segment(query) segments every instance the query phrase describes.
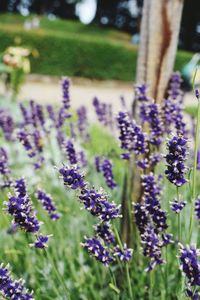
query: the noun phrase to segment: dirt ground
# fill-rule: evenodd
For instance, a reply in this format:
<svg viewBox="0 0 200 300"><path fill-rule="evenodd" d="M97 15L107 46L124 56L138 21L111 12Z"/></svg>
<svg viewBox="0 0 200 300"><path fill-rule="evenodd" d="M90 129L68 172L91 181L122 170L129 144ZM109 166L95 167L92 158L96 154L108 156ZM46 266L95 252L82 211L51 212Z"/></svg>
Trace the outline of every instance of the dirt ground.
<svg viewBox="0 0 200 300"><path fill-rule="evenodd" d="M81 105L85 105L92 116L93 112L92 105L92 99L96 96L102 101L112 104L113 108L113 112L116 113L120 110L121 106L120 96L124 95L122 96L126 99L127 106L131 106L133 98L133 82L109 81L101 81L79 78L71 78L72 83L70 89L71 104L73 109L77 108ZM35 75L29 75L25 83L22 88L18 98L20 101L33 99L40 103L45 104L49 103L53 104L61 102L62 97L62 92L60 82L60 78L56 77L52 77ZM196 105L196 101L194 96L190 93L186 93L184 101L186 105ZM0 92L3 92L3 88L4 87L0 86Z"/></svg>

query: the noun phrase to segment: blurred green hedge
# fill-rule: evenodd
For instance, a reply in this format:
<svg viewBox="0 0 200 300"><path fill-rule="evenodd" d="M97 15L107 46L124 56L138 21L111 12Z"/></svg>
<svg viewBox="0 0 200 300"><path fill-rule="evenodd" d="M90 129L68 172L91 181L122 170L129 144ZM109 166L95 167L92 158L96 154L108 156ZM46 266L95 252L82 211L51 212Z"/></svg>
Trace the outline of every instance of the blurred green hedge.
<svg viewBox="0 0 200 300"><path fill-rule="evenodd" d="M41 28L25 31L23 27L24 17L6 14L8 15L0 15L0 53L7 47L14 44L14 39L19 36L22 40L22 44L30 47L35 48L39 51L39 58L32 60L32 73L55 75L64 75L103 79L116 79L128 81L133 80L135 76L137 52L137 48L130 43L130 36L113 30L104 30L94 26L85 26L77 22L60 20L50 21L47 18L41 17ZM180 70L187 61L191 58L192 54L185 52L178 52L175 69Z"/></svg>

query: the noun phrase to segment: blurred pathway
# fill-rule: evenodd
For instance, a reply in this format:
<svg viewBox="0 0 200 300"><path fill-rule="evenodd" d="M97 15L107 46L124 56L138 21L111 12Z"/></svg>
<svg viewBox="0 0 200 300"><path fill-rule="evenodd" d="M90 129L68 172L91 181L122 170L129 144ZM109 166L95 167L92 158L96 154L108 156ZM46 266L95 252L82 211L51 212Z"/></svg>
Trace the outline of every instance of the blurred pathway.
<svg viewBox="0 0 200 300"><path fill-rule="evenodd" d="M101 81L79 78L72 78L72 82L70 90L71 104L73 109L77 109L81 105L85 105L90 113L90 117L93 115L92 102L93 97L96 96L102 101L113 105L113 112L116 113L120 110L121 106L120 96L123 95L126 101L128 107L130 107L133 99L133 83L129 82L113 81ZM45 104L59 104L62 98L62 92L60 83L60 79L56 77L41 76L35 75L29 75L26 82L23 87L18 98L20 100L28 100L33 99L40 103ZM186 105L196 105L195 99L191 93L187 93L184 100ZM2 87L0 87L0 92L2 91Z"/></svg>
<svg viewBox="0 0 200 300"><path fill-rule="evenodd" d="M120 110L121 106L120 96L123 95L126 100L128 106L131 105L133 98L133 84L115 81L99 81L86 79L72 78L72 83L70 89L71 104L74 109L78 108L80 105L84 105L87 107L89 112L93 113L92 105L92 101L95 95L100 100L104 102L113 104L113 112L116 113ZM29 76L28 80L23 87L18 98L20 100L26 100L33 99L43 104L51 103L52 104L59 104L62 98L62 92L60 82L58 78L51 79L47 77L39 77Z"/></svg>

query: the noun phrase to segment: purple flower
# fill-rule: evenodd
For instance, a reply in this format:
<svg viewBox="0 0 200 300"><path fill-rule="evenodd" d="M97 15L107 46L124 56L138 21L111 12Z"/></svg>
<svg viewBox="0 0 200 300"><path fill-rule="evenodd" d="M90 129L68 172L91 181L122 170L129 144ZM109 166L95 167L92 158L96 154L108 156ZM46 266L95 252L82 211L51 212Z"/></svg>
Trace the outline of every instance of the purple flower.
<svg viewBox="0 0 200 300"><path fill-rule="evenodd" d="M8 200L6 203L6 209L7 213L13 216L14 221L19 227L27 232L34 233L40 230L40 224L37 218L30 199L28 195L26 194L26 190L25 183L23 179L18 179L20 180L17 180L14 186L15 186L16 194L14 195L9 195Z"/></svg>
<svg viewBox="0 0 200 300"><path fill-rule="evenodd" d="M120 138L121 144L121 148L127 150L129 151L127 152L133 152L138 155L147 152L147 145L145 135L142 131L141 127L137 126L131 119L128 113L126 112L119 112L118 116L117 117L118 126L120 133L119 140ZM125 157L126 159L129 157Z"/></svg>
<svg viewBox="0 0 200 300"><path fill-rule="evenodd" d="M179 187L186 183L187 181L184 177L186 170L185 164L184 163L187 157L187 139L183 138L182 136L178 136L178 137L174 136L170 141L169 139L167 146L168 150L168 154L165 156L167 164L167 169L165 173L169 181L175 185Z"/></svg>
<svg viewBox="0 0 200 300"><path fill-rule="evenodd" d="M102 164L101 167L102 172L106 181L107 186L112 189L114 189L117 185L115 181L114 180L112 168L112 163L107 159L105 159Z"/></svg>
<svg viewBox="0 0 200 300"><path fill-rule="evenodd" d="M4 136L6 140L11 141L13 140L14 122L14 121L12 117L6 110L2 109L0 109L0 128L2 129Z"/></svg>
<svg viewBox="0 0 200 300"><path fill-rule="evenodd" d="M77 110L77 114L78 118L77 125L80 136L82 137L84 141L88 141L89 139L89 135L87 131L88 124L87 111L86 107L84 106L80 106Z"/></svg>
<svg viewBox="0 0 200 300"><path fill-rule="evenodd" d="M100 123L101 123L105 126L109 126L112 121L111 120L112 115L111 117L112 112L111 111L111 107L105 103L101 102L95 97L93 100L93 105L98 119Z"/></svg>
<svg viewBox="0 0 200 300"><path fill-rule="evenodd" d="M33 246L36 248L43 249L48 247L48 246L47 244L50 236L44 236L40 235L36 238L38 239L34 242L35 243L30 245Z"/></svg>
<svg viewBox="0 0 200 300"><path fill-rule="evenodd" d="M186 202L184 201L178 201L175 199L174 201L170 203L172 205L170 206L172 211L173 211L177 214L178 214L182 211L186 204Z"/></svg>
<svg viewBox="0 0 200 300"><path fill-rule="evenodd" d="M95 259L99 261L105 265L106 266L108 266L113 260L113 258L111 257L109 252L106 247L105 248L98 239L94 237L93 238L89 238L85 237L85 241L82 245L89 253L91 256L95 257Z"/></svg>
<svg viewBox="0 0 200 300"><path fill-rule="evenodd" d="M27 125L31 123L30 116L30 115L26 107L21 103L20 102L19 107L20 108L24 121L23 125Z"/></svg>
<svg viewBox="0 0 200 300"><path fill-rule="evenodd" d="M77 164L77 155L75 150L74 145L71 140L68 140L65 145L65 149L67 154L67 157L70 163L70 164L74 165L72 164Z"/></svg>
<svg viewBox="0 0 200 300"><path fill-rule="evenodd" d="M62 100L63 104L63 106L67 111L70 107L70 100L69 93L70 81L67 77L63 77L62 82L62 91L63 95L61 96L63 96Z"/></svg>
<svg viewBox="0 0 200 300"><path fill-rule="evenodd" d="M54 109L52 105L47 105L46 108L48 114L50 119L53 123L54 127L56 124L56 117Z"/></svg>
<svg viewBox="0 0 200 300"><path fill-rule="evenodd" d="M79 162L82 168L83 166L83 168L86 167L87 167L88 163L85 152L84 151L80 151L78 154L79 160Z"/></svg>
<svg viewBox="0 0 200 300"><path fill-rule="evenodd" d="M200 196L196 199L195 204L195 214L197 219L200 220Z"/></svg>
<svg viewBox="0 0 200 300"><path fill-rule="evenodd" d="M99 174L101 171L101 157L100 156L96 156L95 159L95 164L96 170Z"/></svg>
<svg viewBox="0 0 200 300"><path fill-rule="evenodd" d="M118 244L114 249L114 253L113 255L118 257L121 260L119 261L128 262L132 257L133 250L131 248L127 248L127 246L125 243L122 250Z"/></svg>
<svg viewBox="0 0 200 300"><path fill-rule="evenodd" d="M39 104L36 104L36 115L39 122L42 127L44 127L45 121L44 113L43 108L43 106Z"/></svg>
<svg viewBox="0 0 200 300"><path fill-rule="evenodd" d="M154 103L148 105L148 115L147 120L149 124L151 129L150 136L150 143L154 145L160 145L162 141L162 138L161 138L164 132L163 127L163 125L161 117L160 107L158 104Z"/></svg>
<svg viewBox="0 0 200 300"><path fill-rule="evenodd" d="M133 205L134 207L135 221L138 228L140 232L140 234L144 233L146 227L149 223L148 211L147 211L145 206L139 203L136 203Z"/></svg>
<svg viewBox="0 0 200 300"><path fill-rule="evenodd" d="M195 300L199 300L200 294L198 291L194 291L194 293L190 287L189 286L186 290L186 294L190 299Z"/></svg>
<svg viewBox="0 0 200 300"><path fill-rule="evenodd" d="M97 191L94 189L82 189L79 197L80 201L84 206L86 210L90 211L91 214L97 217L102 221L107 221L121 217L120 212L120 206L117 206L114 202L110 202L108 201L105 193L101 190Z"/></svg>
<svg viewBox="0 0 200 300"><path fill-rule="evenodd" d="M48 194L44 191L40 189L39 189L36 194L37 199L42 203L42 205L44 208L48 213L51 219L55 221L56 220L60 218L60 215L56 212L56 208L52 198L51 195Z"/></svg>
<svg viewBox="0 0 200 300"><path fill-rule="evenodd" d="M151 163L152 166L156 166L161 160L161 155L158 153L154 153L150 155L149 159Z"/></svg>
<svg viewBox="0 0 200 300"><path fill-rule="evenodd" d="M77 167L72 167L64 166L58 170L63 179L65 185L70 188L73 189L77 189L84 188L86 184L84 180L84 176L80 173Z"/></svg>
<svg viewBox="0 0 200 300"><path fill-rule="evenodd" d="M8 164L8 156L6 150L2 147L0 147L0 174L4 176L10 174L10 170Z"/></svg>
<svg viewBox="0 0 200 300"><path fill-rule="evenodd" d="M33 209L30 198L26 195L25 197L15 196L10 195L7 203L7 207L6 209L9 214L13 216L14 220L14 222L27 232L34 233L40 230L40 224L36 217L36 213L33 210Z"/></svg>
<svg viewBox="0 0 200 300"><path fill-rule="evenodd" d="M139 84L135 86L136 99L141 102L148 102L150 99L147 95L148 88L146 84Z"/></svg>
<svg viewBox="0 0 200 300"><path fill-rule="evenodd" d="M33 141L36 149L40 154L43 150L43 140L39 130L37 129L36 128L33 132Z"/></svg>
<svg viewBox="0 0 200 300"><path fill-rule="evenodd" d="M24 286L24 281L20 279L21 280L13 280L10 274L9 268L8 264L7 266L4 266L2 263L0 266L0 292L4 299L5 296L8 299L18 300L16 299L25 300L33 300L33 292L29 292Z"/></svg>
<svg viewBox="0 0 200 300"><path fill-rule="evenodd" d="M34 157L36 154L34 150L30 140L30 136L25 130L25 128L23 128L18 131L17 136L18 140L20 141L27 152L28 156L30 157Z"/></svg>
<svg viewBox="0 0 200 300"><path fill-rule="evenodd" d="M108 244L116 242L115 241L114 235L111 229L111 227L109 223L101 223L99 224L98 224L94 226L96 234L96 235L104 240L104 242L108 243Z"/></svg>
<svg viewBox="0 0 200 300"><path fill-rule="evenodd" d="M179 258L180 262L180 266L182 271L185 275L188 281L188 284L192 286L198 285L199 287L200 285L200 264L198 260L198 257L200 254L199 250L197 249L193 246L184 247L184 246L180 244L180 254Z"/></svg>
<svg viewBox="0 0 200 300"><path fill-rule="evenodd" d="M149 227L146 227L144 232L141 236L143 247L143 252L144 256L146 256L150 258L150 262L148 268L146 269L148 272L152 270L153 270L156 265L163 264L164 262L161 256L162 255L161 250L162 246L159 240L159 238L152 226L147 226Z"/></svg>
<svg viewBox="0 0 200 300"><path fill-rule="evenodd" d="M19 178L21 179L17 179L15 182L14 187L16 192L18 196L23 198L24 197L25 197L27 193L26 186L24 178Z"/></svg>
<svg viewBox="0 0 200 300"><path fill-rule="evenodd" d="M144 170L148 168L149 166L149 162L147 158L143 158L145 159L142 159L136 162L137 166L142 169Z"/></svg>
<svg viewBox="0 0 200 300"><path fill-rule="evenodd" d="M172 238L173 237L172 234L162 234L162 247L166 246L173 243L174 242Z"/></svg>
<svg viewBox="0 0 200 300"><path fill-rule="evenodd" d="M197 89L195 89L195 94L197 99L199 100L200 96L199 90Z"/></svg>

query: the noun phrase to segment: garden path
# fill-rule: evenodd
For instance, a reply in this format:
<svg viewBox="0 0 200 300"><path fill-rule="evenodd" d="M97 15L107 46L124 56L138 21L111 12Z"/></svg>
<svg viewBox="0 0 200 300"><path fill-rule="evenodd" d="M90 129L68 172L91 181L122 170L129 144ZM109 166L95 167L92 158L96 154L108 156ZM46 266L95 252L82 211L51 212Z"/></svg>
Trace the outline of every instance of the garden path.
<svg viewBox="0 0 200 300"><path fill-rule="evenodd" d="M70 90L71 104L73 109L77 109L79 106L84 104L88 109L91 118L94 116L92 106L92 100L95 95L102 101L113 105L113 112L116 113L120 110L121 106L120 96L123 95L126 101L128 107L130 107L133 99L133 82L111 81L102 81L80 78L72 78L72 84ZM18 98L20 100L26 100L33 99L40 103L47 104L55 104L60 102L62 98L62 93L60 85L60 79L57 77L53 77L34 75L29 75L25 83L22 88ZM184 101L186 105L196 105L196 101L192 93L186 93Z"/></svg>

